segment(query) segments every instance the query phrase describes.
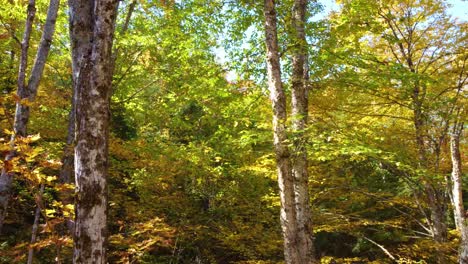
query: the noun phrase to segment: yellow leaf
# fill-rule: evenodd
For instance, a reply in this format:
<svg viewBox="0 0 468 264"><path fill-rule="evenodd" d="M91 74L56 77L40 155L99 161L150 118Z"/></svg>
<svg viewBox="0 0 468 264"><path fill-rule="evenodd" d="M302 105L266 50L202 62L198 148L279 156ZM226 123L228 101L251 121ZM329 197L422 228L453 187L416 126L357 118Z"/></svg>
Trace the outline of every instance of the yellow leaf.
<svg viewBox="0 0 468 264"><path fill-rule="evenodd" d="M56 211L53 209L47 209L45 210L46 216L50 217L53 216L53 215Z"/></svg>
<svg viewBox="0 0 468 264"><path fill-rule="evenodd" d="M29 136L30 140L30 142L34 142L40 139L40 137L41 139L40 134L37 134Z"/></svg>
<svg viewBox="0 0 468 264"><path fill-rule="evenodd" d="M46 179L47 182L51 182L57 179L57 177L55 176L47 176Z"/></svg>

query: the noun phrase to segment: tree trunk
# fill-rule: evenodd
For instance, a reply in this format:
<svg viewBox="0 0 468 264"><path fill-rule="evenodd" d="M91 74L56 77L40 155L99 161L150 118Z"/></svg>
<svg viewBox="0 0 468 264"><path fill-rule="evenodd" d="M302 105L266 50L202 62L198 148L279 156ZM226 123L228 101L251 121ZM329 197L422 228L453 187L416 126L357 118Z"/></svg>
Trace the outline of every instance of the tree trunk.
<svg viewBox="0 0 468 264"><path fill-rule="evenodd" d="M287 119L286 106L286 96L284 92L281 80L281 74L277 34L277 20L274 0L265 0L264 6L265 24L265 29L267 60L268 84L273 112L273 121L274 143L278 175L278 180L280 192L281 208L281 212L280 217L284 241L284 251L286 263L300 263L300 258L297 246L297 224L294 200L294 181L291 170L290 154L287 141L286 124Z"/></svg>
<svg viewBox="0 0 468 264"><path fill-rule="evenodd" d="M36 10L34 0L30 0L27 9L27 15L23 37L21 44L21 52L17 83L17 96L21 99L21 95L25 93L25 83L29 45L31 32ZM13 173L6 171L5 167L4 167L0 176L0 234L2 230L7 210L10 195ZM5 158L6 161L10 160L15 156L13 149L15 138L23 131L14 132L11 138L10 143L12 149ZM16 102L16 113L21 106L20 102ZM18 126L15 124L21 120L16 120L16 115L15 113L14 129Z"/></svg>
<svg viewBox="0 0 468 264"><path fill-rule="evenodd" d="M65 146L61 162L62 164L59 175L59 181L62 183L74 183L74 158L73 153L75 133L75 97L76 97L75 93L75 89L73 89L73 93L71 103L71 109L69 115L69 119L67 133L66 146Z"/></svg>
<svg viewBox="0 0 468 264"><path fill-rule="evenodd" d="M424 179L424 189L427 200L427 202L430 212L430 228L435 242L440 243L446 242L447 236L447 227L445 223L445 199L443 191L439 190L431 183L429 179ZM427 122L423 113L423 108L421 98L421 89L418 84L415 84L412 97L413 103L413 121L415 129L415 140L418 153L419 167L423 169L428 169L429 167L427 156L427 150L424 138L425 136L425 127L427 126ZM409 67L412 69L411 64L412 66L411 60L408 60ZM438 255L442 257L442 253Z"/></svg>
<svg viewBox="0 0 468 264"><path fill-rule="evenodd" d="M300 259L300 263L317 263L313 241L312 226L308 185L308 169L307 152L306 148L307 144L307 139L305 131L307 127L308 111L308 84L307 86L308 72L306 69L307 47L307 43L305 35L305 31L307 0L295 0L293 5L292 24L292 30L294 33L291 37L293 43L292 47L293 51L292 64L292 120L294 139L293 137L294 151L292 157L292 174L294 178L295 204L297 223L297 248Z"/></svg>
<svg viewBox="0 0 468 264"><path fill-rule="evenodd" d="M69 23L70 27L70 36L76 36L70 38L71 43L72 61L72 88L71 107L69 115L68 124L66 144L63 151L63 155L61 160L62 164L59 174L59 182L66 184L75 182L74 167L75 117L76 111L77 84L82 80L87 80L91 76L85 76L85 72L81 72L80 68L84 63L85 58L91 54L92 48L93 26L92 13L92 9L93 5L85 5L79 6L76 1L69 1L70 9ZM75 228L74 223L72 219L64 219L63 225L58 225L57 230L58 234L62 235L66 235L67 231L73 235ZM61 195L61 200L63 204L73 204L73 196L71 191L65 190ZM57 250L60 255L60 248Z"/></svg>
<svg viewBox="0 0 468 264"><path fill-rule="evenodd" d="M36 201L36 208L33 226L32 228L31 237L30 247L28 251L28 255L27 264L32 264L33 259L34 251L33 245L36 243L40 217L41 213L42 195L43 197L45 186L42 182Z"/></svg>
<svg viewBox="0 0 468 264"><path fill-rule="evenodd" d="M83 2L78 0L70 0L70 31L72 43L72 52L76 93L75 152L75 179L76 183L75 220L74 263L107 263L106 245L107 241L107 187L109 120L110 114L109 108L112 78L112 46L118 2L117 0L100 0ZM76 46L81 36L90 37L88 45ZM86 21L87 17L92 19ZM84 55L76 57L80 54Z"/></svg>
<svg viewBox="0 0 468 264"><path fill-rule="evenodd" d="M453 125L450 140L450 144L452 167L452 171L451 175L452 181L452 187L453 207L456 226L460 233L461 239L459 251L459 264L468 264L468 227L465 215L466 215L463 202L462 189L462 164L460 150L460 138L463 128L463 123L457 123Z"/></svg>
<svg viewBox="0 0 468 264"><path fill-rule="evenodd" d="M74 48L72 52L73 62L72 68L73 68L72 72L77 74L72 75L73 83L73 91L71 109L69 115L69 119L66 145L64 149L64 153L62 159L62 165L59 178L62 183L70 183L74 182L74 160L73 151L75 134L75 130L76 86L79 70L80 58L85 54L87 49L91 48L90 41L92 38L92 32L84 33L86 32L74 33L77 34L82 34L76 39L74 39L72 44ZM134 0L130 3L128 12L120 34L125 34L128 29L131 17L135 9L137 2ZM82 17L78 18L74 17L75 21L77 19L85 24L81 25L75 22L76 25L73 30L75 31L79 30L80 26L90 28L91 18L87 19ZM117 49L113 58L114 62L112 67L113 69L118 51ZM90 16L90 12L86 12Z"/></svg>
<svg viewBox="0 0 468 264"><path fill-rule="evenodd" d="M32 26L36 11L35 4L35 0L30 0L28 4L24 36L21 45L21 55L18 76L17 96L19 100L16 104L15 120L13 126L14 132L11 138L10 144L12 149L5 159L10 161L15 155L13 148L16 137L23 137L27 136L27 126L29 119L29 107L25 101L34 101L38 88L50 47L55 29L56 20L59 6L59 0L50 0L46 21L37 53L27 86L25 85L26 81L27 57ZM2 229L10 196L13 174L5 170L4 168L0 176L0 234Z"/></svg>

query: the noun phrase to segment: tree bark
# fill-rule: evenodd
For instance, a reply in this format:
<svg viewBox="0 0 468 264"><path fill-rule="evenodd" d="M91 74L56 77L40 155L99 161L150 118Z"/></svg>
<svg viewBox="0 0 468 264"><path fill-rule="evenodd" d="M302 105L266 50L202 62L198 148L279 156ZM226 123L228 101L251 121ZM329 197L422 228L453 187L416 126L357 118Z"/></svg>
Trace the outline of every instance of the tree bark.
<svg viewBox="0 0 468 264"><path fill-rule="evenodd" d="M61 183L74 183L74 158L73 154L74 150L75 126L75 99L76 95L74 89L72 97L71 109L69 115L66 144L64 148L63 155L61 160L62 164L59 175L59 179Z"/></svg>
<svg viewBox="0 0 468 264"><path fill-rule="evenodd" d="M36 202L36 209L34 219L34 221L31 234L31 239L30 246L28 251L28 255L27 264L32 264L34 252L34 250L33 246L37 239L37 235L39 224L41 212L41 206L43 193L44 193L45 186L42 182L40 188Z"/></svg>
<svg viewBox="0 0 468 264"><path fill-rule="evenodd" d="M92 37L92 34L86 34L85 32L81 32L79 37L73 41L72 46L77 48L72 50L73 63L72 67L73 77L72 75L73 83L73 91L71 107L67 132L67 138L62 159L62 165L59 178L62 183L70 183L74 182L74 162L73 149L75 134L75 130L76 86L79 70L80 58L86 53L86 49L90 49L90 41ZM129 9L125 18L125 21L119 34L125 34L128 29L132 15L138 2L134 0L129 4ZM79 18L75 17L74 20L78 19L84 24L75 23L74 31L78 31L81 26L88 28L92 18L81 17ZM117 49L113 55L114 65L111 67L114 68L117 53L119 53ZM90 15L90 12L85 12ZM71 19L69 23L72 23Z"/></svg>
<svg viewBox="0 0 468 264"><path fill-rule="evenodd" d="M294 151L292 157L292 174L294 179L295 204L297 223L297 248L300 259L300 263L317 263L313 241L313 237L309 195L308 184L308 172L307 149L306 151L307 141L306 132L308 116L308 87L307 83L308 77L307 64L307 44L305 31L307 0L295 0L293 5L292 24L293 35L289 38L293 40L292 73L292 111L293 141Z"/></svg>
<svg viewBox="0 0 468 264"><path fill-rule="evenodd" d="M460 233L461 241L460 239L459 258L459 264L468 264L468 225L466 219L466 213L464 208L462 191L462 163L460 149L460 138L463 128L463 123L455 123L452 128L450 140L450 146L452 166L451 179L452 177L452 187L453 207L456 226Z"/></svg>
<svg viewBox="0 0 468 264"><path fill-rule="evenodd" d="M35 98L48 54L54 33L59 5L59 0L50 0L47 16L39 46L27 86L25 85L26 81L27 60L32 26L36 11L35 4L35 0L29 0L27 11L27 16L23 38L21 45L21 56L18 74L17 91L18 101L16 105L15 117L13 127L14 131L10 143L12 149L5 159L10 161L15 155L13 148L16 137L23 137L27 136L27 126L29 119L29 106L25 101L32 102ZM10 196L13 174L4 168L0 176L0 234L2 230Z"/></svg>
<svg viewBox="0 0 468 264"><path fill-rule="evenodd" d="M108 145L110 110L109 105L110 101L112 78L112 49L118 0L99 0L83 2L78 0L69 0L70 12L70 32L72 43L72 52L76 93L75 138L75 178L76 184L75 207L75 234L73 263L107 263L106 247L107 243L107 185L108 163ZM89 37L87 44L82 47L77 45L81 36ZM87 18L91 20L83 21ZM85 50L77 50L81 48Z"/></svg>
<svg viewBox="0 0 468 264"><path fill-rule="evenodd" d="M79 84L80 80L85 80L90 78L89 76L85 76L85 72L80 71L85 59L92 51L93 23L92 19L93 5L79 5L79 2L75 1L69 1L69 5L70 11L69 15L70 35L72 58L72 88L71 109L69 115L66 144L62 159L62 165L59 176L60 183L70 183L74 182L74 158L73 154L74 150L75 132L75 125L77 84Z"/></svg>
<svg viewBox="0 0 468 264"><path fill-rule="evenodd" d="M284 242L284 251L286 263L300 263L300 258L297 246L297 223L294 200L294 181L291 170L290 153L287 141L286 123L287 119L286 106L286 96L283 89L281 78L281 74L277 33L277 20L274 0L265 0L264 5L265 25L265 38L267 58L268 85L270 93L270 99L272 103L273 118L274 145L277 167L279 188L280 190L281 210L280 217Z"/></svg>
<svg viewBox="0 0 468 264"><path fill-rule="evenodd" d="M440 243L446 242L447 236L447 227L445 223L445 202L444 193L436 188L434 186L428 179L424 179L424 189L427 200L427 202L430 212L430 228L435 242ZM415 130L415 138L418 154L419 166L424 169L428 169L427 149L424 138L425 133L426 121L423 112L420 91L420 87L416 84L412 94L413 104L413 119Z"/></svg>

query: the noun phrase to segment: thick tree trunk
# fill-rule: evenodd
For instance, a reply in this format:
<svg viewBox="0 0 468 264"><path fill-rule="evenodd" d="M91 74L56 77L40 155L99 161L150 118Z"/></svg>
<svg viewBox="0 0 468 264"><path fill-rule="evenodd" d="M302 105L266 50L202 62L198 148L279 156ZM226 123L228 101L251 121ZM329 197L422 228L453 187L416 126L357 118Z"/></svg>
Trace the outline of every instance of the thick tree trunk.
<svg viewBox="0 0 468 264"><path fill-rule="evenodd" d="M69 119L66 144L62 159L62 165L59 178L62 183L69 183L74 182L74 157L73 152L75 132L76 84L78 80L79 70L82 56L88 52L86 50L91 48L90 41L92 38L92 32L84 32L80 30L81 27L90 29L91 17L76 17L76 16L72 19L81 21L81 24L75 21L75 25L72 30L76 32L73 34L79 34L76 39L74 39L72 44L74 48L72 52L72 56L74 59L72 60L73 84L73 91L71 107L69 115ZM130 3L128 12L121 30L120 34L125 34L128 29L132 15L138 2L134 0ZM113 58L114 62L112 68L114 68L116 58L116 54L119 54L117 49ZM89 11L84 13L86 13L90 16L92 12ZM73 21L69 20L71 24Z"/></svg>
<svg viewBox="0 0 468 264"><path fill-rule="evenodd" d="M108 146L110 110L109 108L112 78L112 45L115 20L117 12L118 0L97 0L84 3L78 0L69 0L70 19L74 72L76 80L76 109L75 166L76 196L75 211L75 220L74 263L107 263L106 245L107 241L107 192ZM84 53L76 44L81 36L89 37L92 31L92 36L89 43L91 50L84 45ZM76 57L82 51L83 57ZM92 17L87 22L83 20Z"/></svg>
<svg viewBox="0 0 468 264"><path fill-rule="evenodd" d="M286 123L287 119L286 106L286 96L284 92L281 80L281 75L279 53L277 35L277 20L274 0L265 0L264 6L267 61L268 84L273 111L273 120L274 144L277 166L281 205L281 212L280 217L284 241L284 250L286 263L300 263L300 258L297 245L297 224L294 200L294 189L293 178L291 169L290 154L287 141Z"/></svg>
<svg viewBox="0 0 468 264"><path fill-rule="evenodd" d="M308 73L306 69L307 45L305 31L307 0L295 0L293 5L292 24L292 29L294 33L291 37L294 44L292 46L293 51L292 64L292 121L294 137L294 151L292 157L292 172L294 179L295 204L297 223L297 248L300 259L300 263L316 263L315 248L314 249L308 184L308 169L307 152L306 148L307 144L307 139L305 131L307 127L308 111L308 87L306 82L308 78Z"/></svg>
<svg viewBox="0 0 468 264"><path fill-rule="evenodd" d="M468 225L466 219L464 206L463 202L462 187L462 164L460 150L460 138L463 127L463 124L454 124L451 132L450 143L451 156L452 164L452 171L451 175L452 181L452 187L453 207L455 219L456 226L460 233L461 239L459 251L459 264L468 264Z"/></svg>
<svg viewBox="0 0 468 264"><path fill-rule="evenodd" d="M13 149L14 142L17 136L23 137L27 136L27 126L29 119L29 107L25 101L34 101L38 88L50 47L55 29L56 20L59 6L59 0L50 0L46 21L37 53L27 86L26 85L26 77L27 61L30 37L32 29L32 26L36 11L34 0L30 0L28 4L26 24L22 43L20 63L18 75L17 95L19 100L16 104L15 120L13 126L14 132L10 143ZM10 196L10 192L13 174L3 169L0 178L0 234L2 229ZM6 160L10 160L16 155L13 150L7 155Z"/></svg>
<svg viewBox="0 0 468 264"><path fill-rule="evenodd" d="M67 134L66 144L63 151L63 155L61 160L62 164L59 174L59 182L66 184L75 182L74 167L75 118L76 112L76 101L77 85L80 81L89 79L85 72L79 71L84 62L85 58L89 57L92 51L93 23L92 16L93 9L93 4L85 5L78 5L78 1L69 1L70 9L69 17L70 33L71 38L72 66L72 88L71 109L69 114ZM74 234L75 227L72 219L65 219L65 223L57 227L57 232L61 235L66 235L68 230L69 234ZM63 204L73 204L72 191L66 190L61 195L61 200ZM57 250L60 255L60 248Z"/></svg>

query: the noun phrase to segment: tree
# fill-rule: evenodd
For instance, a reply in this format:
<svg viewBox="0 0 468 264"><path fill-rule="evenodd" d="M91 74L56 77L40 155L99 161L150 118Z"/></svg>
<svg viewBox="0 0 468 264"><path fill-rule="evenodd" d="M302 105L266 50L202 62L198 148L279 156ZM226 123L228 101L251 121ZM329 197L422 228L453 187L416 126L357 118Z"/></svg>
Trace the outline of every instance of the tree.
<svg viewBox="0 0 468 264"><path fill-rule="evenodd" d="M466 213L464 207L463 201L462 174L462 162L460 150L460 139L464 126L463 122L457 121L452 126L450 138L450 149L452 165L451 182L452 180L452 192L453 208L456 226L460 233L461 238L460 242L459 255L459 263L462 264L468 263L468 227L466 221Z"/></svg>
<svg viewBox="0 0 468 264"><path fill-rule="evenodd" d="M272 103L273 115L273 122L274 144L278 176L278 182L280 190L281 208L280 217L284 240L284 251L286 263L299 263L300 258L296 243L297 230L294 189L294 182L291 170L290 152L288 147L286 125L287 120L286 105L286 97L281 79L281 74L279 52L277 34L277 22L275 4L274 0L265 0L264 12L265 18L265 38L267 57L268 87L270 92L270 99Z"/></svg>
<svg viewBox="0 0 468 264"><path fill-rule="evenodd" d="M30 38L36 11L35 0L30 0L28 4L24 35L21 44L21 56L18 74L17 89L17 97L15 117L13 127L14 131L11 137L10 144L13 148L16 137L27 137L27 127L30 116L30 111L28 103L34 101L38 90L39 85L52 42L59 5L59 0L50 0L47 16L38 50L36 56L28 81L26 85L26 75L28 60L28 53ZM4 167L0 176L0 234L2 229L7 209L10 196L10 191L14 174L8 171ZM16 154L14 149L12 149L5 159L8 161L14 158Z"/></svg>
<svg viewBox="0 0 468 264"><path fill-rule="evenodd" d="M308 53L305 28L307 13L308 0L296 0L293 5L292 14L292 24L291 33L292 65L291 87L292 93L292 125L293 141L292 166L292 175L294 179L295 206L298 228L298 251L301 258L301 263L311 263L315 261L315 251L313 239L309 193L309 182L308 163L306 131L309 112L308 104L309 90Z"/></svg>
<svg viewBox="0 0 468 264"><path fill-rule="evenodd" d="M71 0L69 4L70 12L70 37L72 44L72 52L74 85L76 90L75 139L75 177L76 181L75 222L74 263L107 263L106 243L107 239L107 196L108 150L110 110L109 105L110 101L112 78L112 47L118 0L89 1L85 3L75 0Z"/></svg>
<svg viewBox="0 0 468 264"><path fill-rule="evenodd" d="M447 226L445 215L447 208L446 190L439 186L443 186L440 168L443 143L447 137L448 123L446 116L450 114L450 107L445 107L451 92L455 90L450 65L460 54L464 32L445 12L446 7L443 1L413 1L368 2L362 1L342 1L343 7L341 30L351 25L354 33L349 37L352 53L358 56L350 60L352 65L349 69L351 74L362 73L362 83L354 79L353 85L367 89L362 91L385 103L398 110L396 117L408 119L411 123L413 136L411 142L413 153L411 159L422 185L420 190L415 189L416 198L424 200L429 212L421 211L426 218L431 235L436 242L440 244L447 242Z"/></svg>
<svg viewBox="0 0 468 264"><path fill-rule="evenodd" d="M71 107L68 119L69 120L68 125L66 144L62 158L62 166L60 172L60 178L61 182L66 183L70 183L74 182L73 173L74 169L74 165L73 146L75 134L75 98L76 100L75 88L76 84L73 84L73 93L71 103ZM134 0L129 5L127 14L125 20L121 29L119 33L124 36L128 28L132 14L136 6L137 2ZM77 39L75 45L81 47L87 42L83 39ZM115 66L115 61L119 52L117 49L114 53L113 59L114 61L112 66L113 70Z"/></svg>
<svg viewBox="0 0 468 264"><path fill-rule="evenodd" d="M265 0L264 5L265 27L265 38L267 58L268 85L273 112L273 121L274 143L281 202L281 223L283 232L285 257L286 263L312 263L316 262L312 236L312 229L310 217L308 186L307 159L304 132L306 128L308 109L307 84L304 77L308 74L305 70L307 52L304 25L305 27L307 1L298 0L294 2L293 11L293 50L292 97L293 131L296 137L293 142L293 153L291 153L287 128L288 117L287 112L286 96L281 78L281 69L278 42L277 23L275 0Z"/></svg>

